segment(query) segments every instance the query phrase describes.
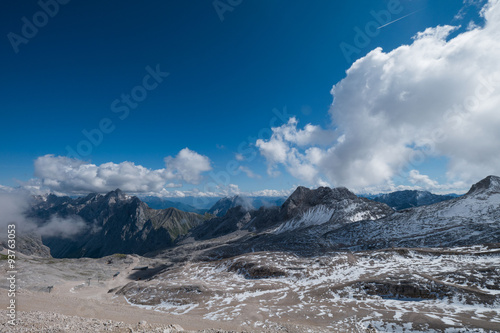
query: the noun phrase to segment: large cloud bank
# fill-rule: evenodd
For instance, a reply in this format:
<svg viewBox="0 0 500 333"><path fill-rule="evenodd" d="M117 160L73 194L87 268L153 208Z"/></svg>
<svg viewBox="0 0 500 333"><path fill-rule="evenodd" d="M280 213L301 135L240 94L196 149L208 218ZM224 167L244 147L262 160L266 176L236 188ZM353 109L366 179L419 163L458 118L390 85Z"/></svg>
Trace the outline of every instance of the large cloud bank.
<svg viewBox="0 0 500 333"><path fill-rule="evenodd" d="M336 186L345 186L355 189L389 183L396 177L404 174L412 183L419 181L428 187L439 187L435 182L418 173L418 167L426 157L444 156L448 159L447 176L449 182L474 182L490 174L500 175L500 60L500 1L490 0L480 13L486 22L483 28L472 24L468 30L450 39L449 35L457 28L450 26L431 27L417 34L410 45L403 45L388 53L378 48L356 61L346 73L346 77L335 85L331 91L334 98L330 111L336 141L327 147L321 147L331 137L317 126L308 125L303 129L297 128L297 122L294 118L287 124L273 129L273 136L268 140L258 140L257 145L269 164L268 173L273 174L281 164L295 178L318 185L327 181Z"/></svg>
<svg viewBox="0 0 500 333"><path fill-rule="evenodd" d="M114 163L110 162L98 165L67 157L50 155L41 156L35 160L35 176L41 181L41 186L54 192L71 194L94 192L104 193L119 188L126 192L137 193L159 192L166 187L180 187L182 183L197 184L202 179L202 173L211 170L211 163L208 157L199 154L185 147L174 157L165 157L165 168L154 170L130 162Z"/></svg>

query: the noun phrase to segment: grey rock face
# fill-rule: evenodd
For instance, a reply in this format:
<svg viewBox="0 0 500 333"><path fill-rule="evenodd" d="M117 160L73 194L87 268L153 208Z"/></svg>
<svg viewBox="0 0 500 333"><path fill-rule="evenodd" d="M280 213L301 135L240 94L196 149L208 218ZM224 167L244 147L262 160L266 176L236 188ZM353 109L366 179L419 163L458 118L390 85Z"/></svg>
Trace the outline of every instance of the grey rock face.
<svg viewBox="0 0 500 333"><path fill-rule="evenodd" d="M39 235L31 234L21 234L16 237L16 247L15 251L27 255L45 258L51 257L49 248L43 244L41 237ZM2 239L0 242L0 251L2 247L8 249L7 239Z"/></svg>
<svg viewBox="0 0 500 333"><path fill-rule="evenodd" d="M492 194L493 193L500 193L500 177L490 175L479 182L473 185L469 191L468 191L467 195L471 195L475 194L484 193L484 192Z"/></svg>
<svg viewBox="0 0 500 333"><path fill-rule="evenodd" d="M136 197L127 196L121 190L115 190L104 195L96 194L90 194L83 198L72 199L50 196L43 200L39 200L30 213L31 216L46 222L53 215L64 217L78 215L88 224L85 231L73 238L43 237L43 243L50 248L53 257L100 257L115 253L135 253L140 254L172 246L175 239L180 235L186 234L189 230L203 222L206 217L193 213L182 212L174 208L159 210L152 209Z"/></svg>
<svg viewBox="0 0 500 333"><path fill-rule="evenodd" d="M280 214L282 220L298 219L303 218L306 225L309 220L320 219L315 221L317 225L326 217L331 216L325 222L350 222L362 219L377 219L392 214L394 211L382 203L378 203L364 198L358 197L346 188L342 187L336 188L321 187L315 190L313 190L300 186L294 192L285 202L281 207ZM310 211L314 209L317 211ZM310 215L309 217L304 215Z"/></svg>

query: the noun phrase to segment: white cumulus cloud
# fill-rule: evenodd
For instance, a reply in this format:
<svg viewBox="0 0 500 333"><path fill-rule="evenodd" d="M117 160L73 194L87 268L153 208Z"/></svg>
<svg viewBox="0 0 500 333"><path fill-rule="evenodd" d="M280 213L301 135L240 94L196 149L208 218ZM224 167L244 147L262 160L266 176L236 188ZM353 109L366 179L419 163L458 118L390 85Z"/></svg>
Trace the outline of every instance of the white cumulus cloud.
<svg viewBox="0 0 500 333"><path fill-rule="evenodd" d="M321 127L308 124L302 129L297 129L298 120L293 117L289 119L288 123L281 126L272 128L273 133L270 139L266 141L262 139L257 140L256 145L259 149L261 154L265 157L268 163L268 174L274 176L278 175L277 166L282 163L288 172L297 178L308 182L309 183L320 184L324 183L318 176L317 164L322 160L323 151L317 147L307 147L313 145L324 146L332 142L336 138L335 133L322 129ZM306 152L301 152L304 148Z"/></svg>
<svg viewBox="0 0 500 333"><path fill-rule="evenodd" d="M176 157L166 157L165 162L167 167L166 170L168 176L174 178L180 179L188 183L195 184L200 182L203 172L209 171L212 169L210 159L206 156L201 155L187 148L184 148L178 153Z"/></svg>
<svg viewBox="0 0 500 333"><path fill-rule="evenodd" d="M127 161L120 163L110 162L98 165L62 156L46 155L37 158L34 163L36 180L32 182L53 192L60 193L70 193L107 192L119 188L126 192L135 193L158 192L167 187L180 187L180 182L195 184L201 180L203 172L211 170L209 158L186 148L173 157L165 157L166 168L154 170Z"/></svg>
<svg viewBox="0 0 500 333"><path fill-rule="evenodd" d="M418 167L426 157L445 156L448 160L447 178L451 182L474 182L490 174L500 174L500 71L500 1L490 0L480 12L486 22L483 27L474 26L452 38L448 36L458 27L446 26L433 27L416 34L411 44L401 46L387 53L378 47L356 62L346 71L346 76L330 90L334 98L330 111L333 126L337 129L328 133L310 124L303 129L297 128L297 122L294 118L287 124L273 130L271 140L258 140L256 144L267 161L270 173L275 171L282 164L288 172L299 179L312 183L317 182L324 176L336 186L345 186L355 189L389 183L396 177ZM437 187L433 180L420 177L418 182ZM338 139L327 147L317 147L333 138ZM409 176L415 181L419 176L414 172Z"/></svg>

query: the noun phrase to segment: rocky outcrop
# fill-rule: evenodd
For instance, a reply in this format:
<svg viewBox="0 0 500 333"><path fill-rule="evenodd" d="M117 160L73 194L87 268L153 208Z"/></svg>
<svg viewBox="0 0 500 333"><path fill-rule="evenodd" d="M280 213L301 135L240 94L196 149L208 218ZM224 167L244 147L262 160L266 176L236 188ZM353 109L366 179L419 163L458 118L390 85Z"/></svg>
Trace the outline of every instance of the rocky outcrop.
<svg viewBox="0 0 500 333"><path fill-rule="evenodd" d="M479 182L473 185L472 186L470 190L468 191L467 195L475 195L483 193L490 194L496 193L500 193L500 177L490 175Z"/></svg>
<svg viewBox="0 0 500 333"><path fill-rule="evenodd" d="M307 228L313 226L323 226L328 229L343 224L364 220L376 220L391 215L394 211L385 204L372 201L365 198L358 197L353 193L344 187L334 188L323 187L313 190L303 187L298 187L280 208L280 218L284 223L275 231L279 233Z"/></svg>
<svg viewBox="0 0 500 333"><path fill-rule="evenodd" d="M35 234L23 234L16 237L15 250L16 251L25 255L46 258L51 257L50 250L47 246L44 245L40 236ZM7 239L2 239L0 242L0 251L2 247L8 249Z"/></svg>

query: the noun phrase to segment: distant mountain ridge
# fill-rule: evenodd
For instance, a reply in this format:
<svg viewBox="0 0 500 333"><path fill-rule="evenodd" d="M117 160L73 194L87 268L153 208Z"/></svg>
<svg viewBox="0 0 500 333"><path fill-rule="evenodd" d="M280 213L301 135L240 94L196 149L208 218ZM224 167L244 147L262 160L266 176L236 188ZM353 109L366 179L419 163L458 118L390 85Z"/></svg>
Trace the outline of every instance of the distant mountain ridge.
<svg viewBox="0 0 500 333"><path fill-rule="evenodd" d="M240 206L247 211L259 209L261 207L281 206L281 204L287 199L284 197L248 197L238 195L231 197L226 197L222 198L213 205L207 212L208 213L219 217L223 216L227 213L229 209L234 208Z"/></svg>
<svg viewBox="0 0 500 333"><path fill-rule="evenodd" d="M187 212L193 212L199 214L204 214L208 209L200 209L186 203L176 201L168 200L164 198L156 197L152 196L148 196L140 199L145 203L151 208L156 209L160 209L175 208L182 211Z"/></svg>
<svg viewBox="0 0 500 333"><path fill-rule="evenodd" d="M427 191L409 190L403 190L375 196L372 200L384 203L396 210L400 210L413 207L417 207L437 203L442 201L454 199L457 196L445 195L439 195L431 193Z"/></svg>

